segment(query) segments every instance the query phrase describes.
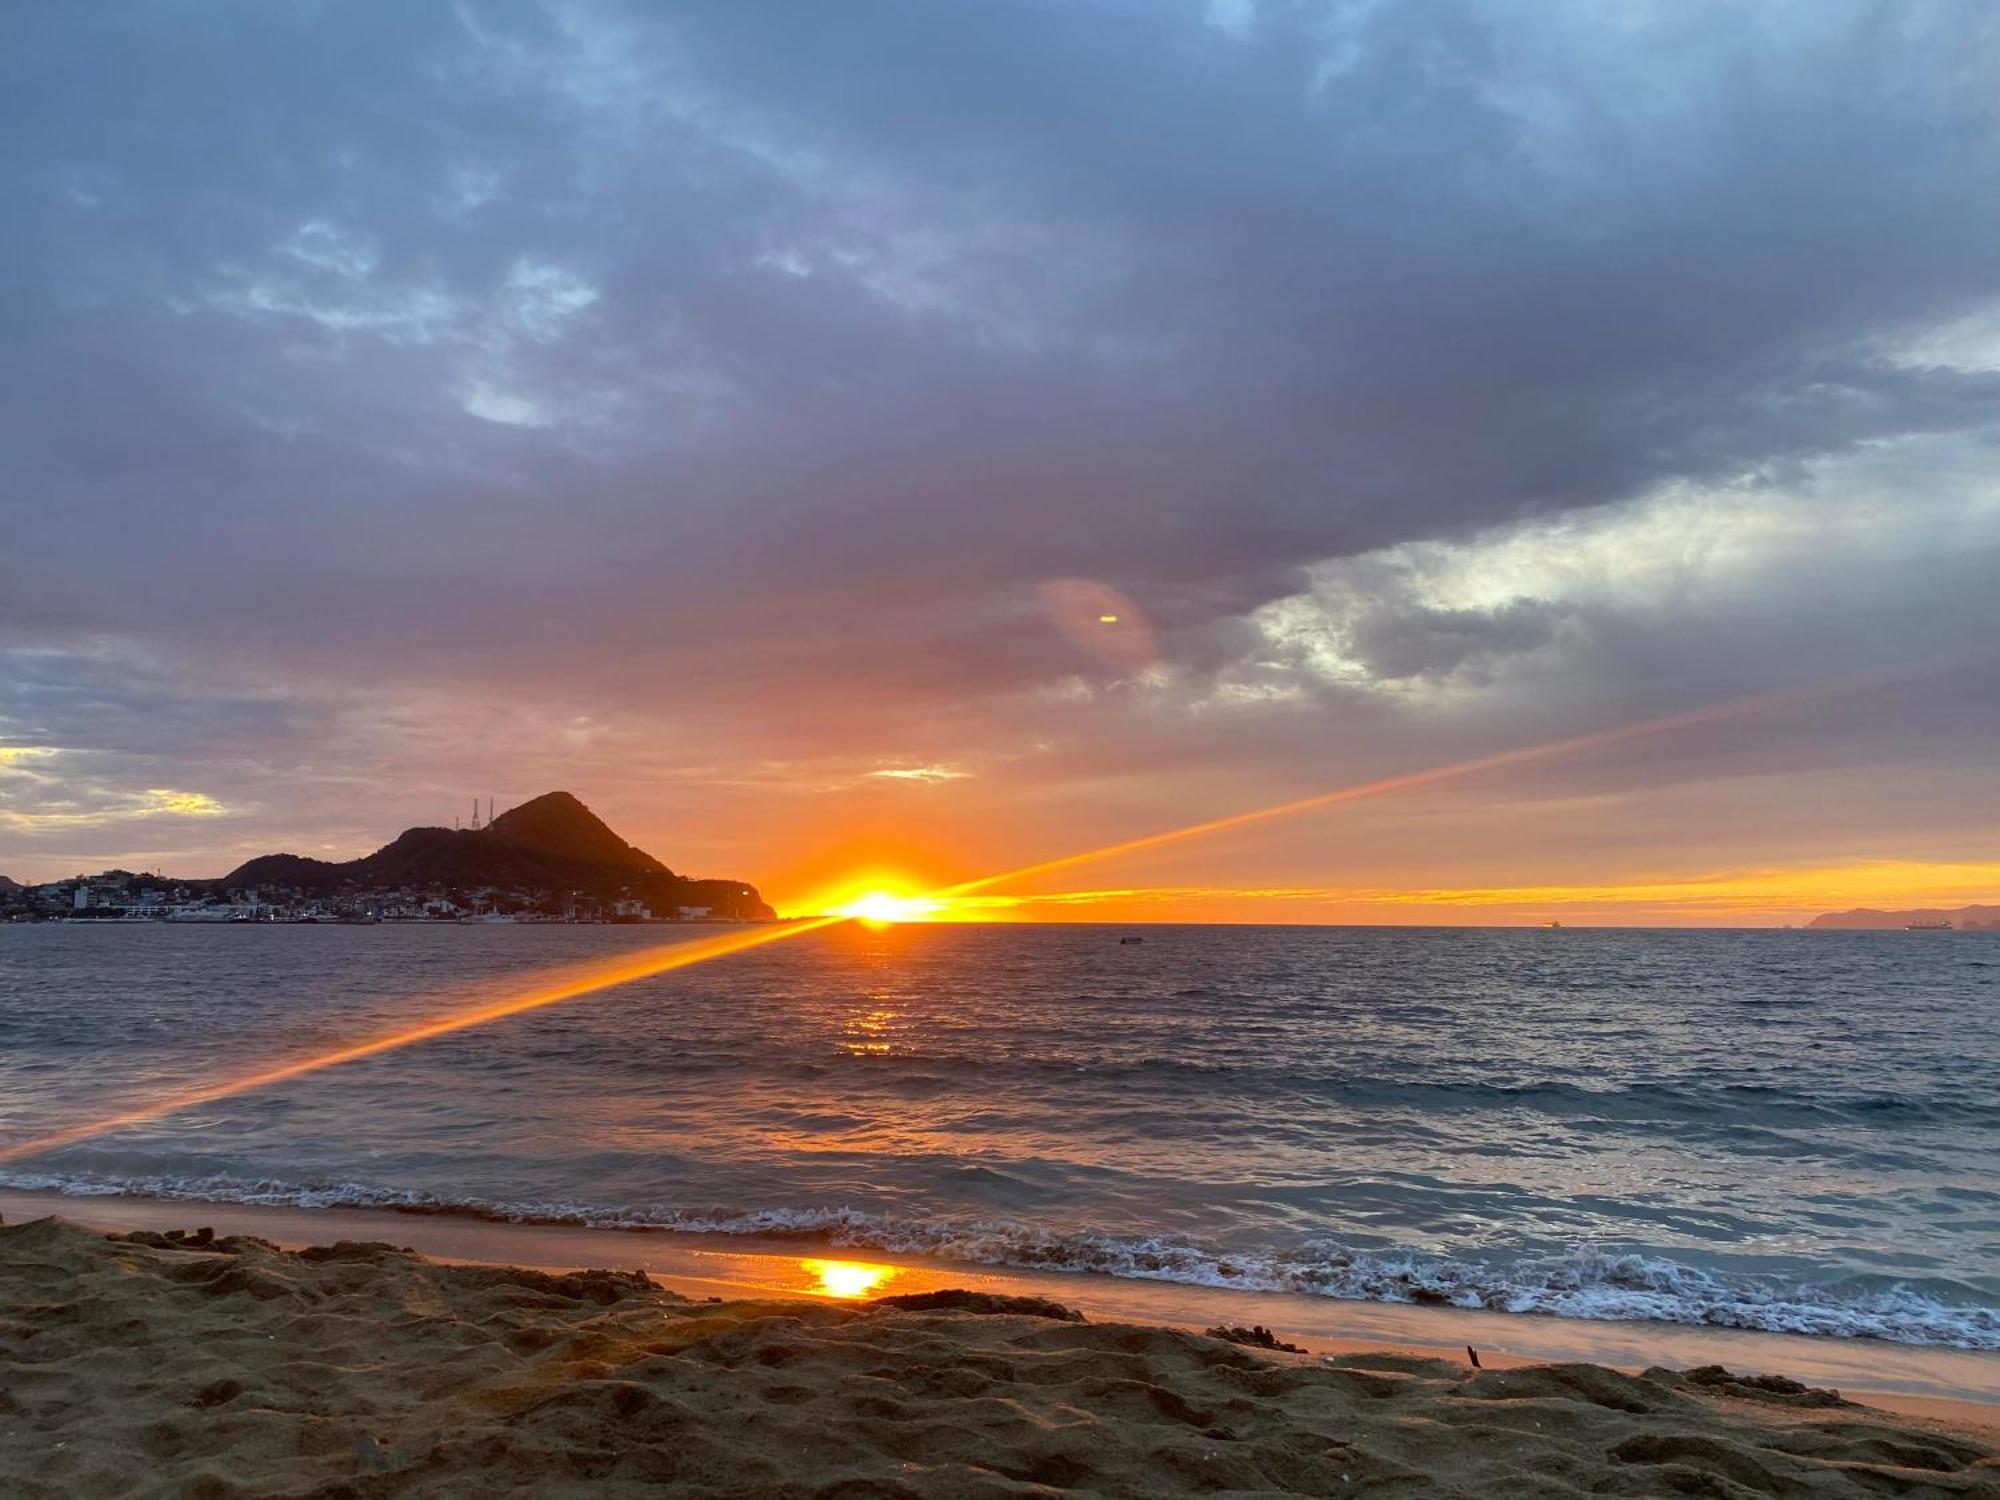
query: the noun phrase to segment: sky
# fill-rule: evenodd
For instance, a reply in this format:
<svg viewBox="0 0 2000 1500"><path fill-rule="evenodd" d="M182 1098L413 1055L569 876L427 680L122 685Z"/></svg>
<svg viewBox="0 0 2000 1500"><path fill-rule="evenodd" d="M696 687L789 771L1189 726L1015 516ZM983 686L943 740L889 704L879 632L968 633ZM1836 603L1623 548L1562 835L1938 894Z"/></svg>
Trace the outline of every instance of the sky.
<svg viewBox="0 0 2000 1500"><path fill-rule="evenodd" d="M788 912L868 880L922 890L1261 806L1726 703L1764 706L1050 872L986 892L974 915L1018 919L1784 924L1832 907L2000 900L2000 193L2000 15L1984 0L849 0L845 3L159 1L14 9L0 74L0 874L41 881L114 865L209 877L270 849L346 859L400 831L565 787L679 872L748 878Z"/></svg>

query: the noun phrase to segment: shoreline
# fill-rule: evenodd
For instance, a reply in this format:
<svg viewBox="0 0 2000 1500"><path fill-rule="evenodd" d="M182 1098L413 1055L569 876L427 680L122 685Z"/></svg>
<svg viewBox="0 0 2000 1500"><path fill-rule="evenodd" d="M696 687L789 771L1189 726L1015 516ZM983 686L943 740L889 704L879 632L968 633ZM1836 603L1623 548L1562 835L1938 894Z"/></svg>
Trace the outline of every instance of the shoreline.
<svg viewBox="0 0 2000 1500"><path fill-rule="evenodd" d="M1991 1305L1947 1302L1889 1283L1850 1303L1822 1295L1813 1285L1721 1275L1712 1283L1698 1265L1677 1265L1670 1253L1572 1246L1566 1257L1526 1262L1518 1276L1478 1259L1429 1258L1392 1249L1289 1260L1284 1252L1226 1251L1186 1242L1038 1227L1025 1221L899 1221L845 1208L687 1214L544 1202L512 1203L370 1188L352 1183L321 1190L294 1183L204 1179L97 1178L31 1172L0 1174L0 1192L293 1210L375 1212L528 1228L667 1236L680 1245L710 1243L742 1249L819 1242L855 1256L902 1256L910 1261L1029 1276L1094 1274L1120 1284L1162 1282L1190 1289L1305 1297L1309 1303L1435 1308L1598 1324L1631 1324L1924 1349L2000 1355L2000 1331Z"/></svg>
<svg viewBox="0 0 2000 1500"><path fill-rule="evenodd" d="M219 1235L254 1235L291 1250L343 1240L385 1241L446 1264L525 1267L557 1274L593 1269L638 1271L685 1296L841 1302L826 1290L820 1266L862 1267L877 1275L865 1288L870 1297L961 1288L1001 1295L1042 1297L1075 1307L1093 1320L1200 1331L1211 1326L1260 1324L1317 1355L1386 1351L1463 1362L1470 1345L1488 1369L1580 1362L1632 1373L1654 1366L1722 1365L1738 1373L1781 1374L1811 1386L1832 1387L1870 1406L1936 1420L1990 1438L2000 1437L2000 1354L1863 1339L1838 1339L1637 1321L1605 1321L1214 1288L1099 1274L1023 1271L771 1238L530 1224L383 1209L285 1207L154 1198L0 1190L0 1218L8 1226L52 1216L102 1232L211 1228Z"/></svg>

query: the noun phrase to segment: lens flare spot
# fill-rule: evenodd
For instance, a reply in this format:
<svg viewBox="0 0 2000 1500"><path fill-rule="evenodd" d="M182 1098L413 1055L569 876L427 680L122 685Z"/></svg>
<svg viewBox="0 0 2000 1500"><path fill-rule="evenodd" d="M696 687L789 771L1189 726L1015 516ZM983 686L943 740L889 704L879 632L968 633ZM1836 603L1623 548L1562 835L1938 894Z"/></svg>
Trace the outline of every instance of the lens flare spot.
<svg viewBox="0 0 2000 1500"><path fill-rule="evenodd" d="M817 1289L821 1294L838 1299L857 1299L865 1296L894 1277L898 1268L884 1264L820 1259L805 1259L800 1262L801 1268L817 1282Z"/></svg>
<svg viewBox="0 0 2000 1500"><path fill-rule="evenodd" d="M1043 607L1054 627L1080 651L1120 675L1143 672L1159 664L1158 642L1142 611L1131 599L1104 583L1088 579L1067 578L1047 581L1039 589Z"/></svg>

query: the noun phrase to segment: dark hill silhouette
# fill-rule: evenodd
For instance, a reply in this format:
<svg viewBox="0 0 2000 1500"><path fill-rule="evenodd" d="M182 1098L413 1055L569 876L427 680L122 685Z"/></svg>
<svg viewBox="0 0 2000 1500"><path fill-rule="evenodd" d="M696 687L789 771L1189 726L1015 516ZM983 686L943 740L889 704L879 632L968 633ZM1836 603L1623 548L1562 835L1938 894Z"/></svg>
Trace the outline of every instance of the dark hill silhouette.
<svg viewBox="0 0 2000 1500"><path fill-rule="evenodd" d="M496 817L486 830L492 837L513 846L556 858L596 865L636 869L657 874L672 873L659 860L621 839L577 798L566 791L555 791L528 801Z"/></svg>
<svg viewBox="0 0 2000 1500"><path fill-rule="evenodd" d="M22 888L19 883L3 875L0 875L0 891L15 890Z"/></svg>
<svg viewBox="0 0 2000 1500"><path fill-rule="evenodd" d="M735 880L689 880L620 838L574 795L558 790L520 805L477 830L413 827L373 853L354 861L330 862L282 853L253 858L216 883L225 889L295 887L311 891L404 887L458 891L482 887L541 893L552 896L582 893L602 898L625 895L648 902L656 912L669 912L676 906L706 907L718 915L764 919L774 915L752 886Z"/></svg>

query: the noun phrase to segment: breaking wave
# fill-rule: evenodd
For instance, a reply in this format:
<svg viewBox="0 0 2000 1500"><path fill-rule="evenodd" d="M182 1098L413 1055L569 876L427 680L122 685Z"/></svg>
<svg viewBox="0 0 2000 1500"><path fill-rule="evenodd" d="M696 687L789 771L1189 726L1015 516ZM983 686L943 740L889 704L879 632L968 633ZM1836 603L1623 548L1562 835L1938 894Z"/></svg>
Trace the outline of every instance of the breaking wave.
<svg viewBox="0 0 2000 1500"><path fill-rule="evenodd" d="M848 1209L687 1209L462 1199L348 1182L311 1184L217 1176L128 1178L47 1172L0 1172L0 1188L81 1196L120 1196L317 1209L348 1208L456 1216L519 1224L755 1237L1012 1269L1096 1274L1244 1291L1293 1293L1359 1301L1429 1305L1607 1321L1653 1320L1679 1324L2000 1352L2000 1308L1950 1301L1905 1283L1883 1284L1860 1278L1828 1285L1708 1272L1658 1256L1579 1246L1560 1256L1502 1262L1318 1244L1290 1254L1227 1254L1175 1239L1052 1229L1004 1221L899 1219Z"/></svg>

